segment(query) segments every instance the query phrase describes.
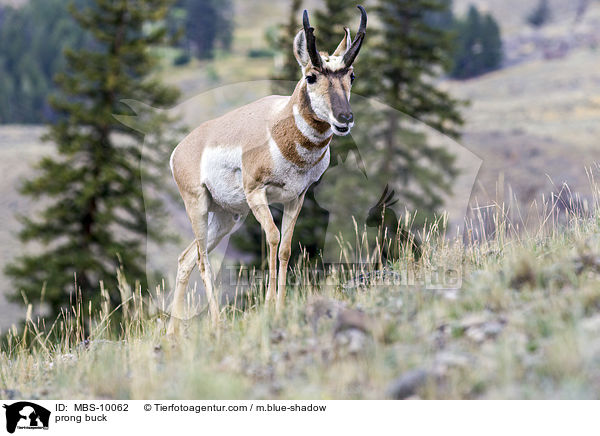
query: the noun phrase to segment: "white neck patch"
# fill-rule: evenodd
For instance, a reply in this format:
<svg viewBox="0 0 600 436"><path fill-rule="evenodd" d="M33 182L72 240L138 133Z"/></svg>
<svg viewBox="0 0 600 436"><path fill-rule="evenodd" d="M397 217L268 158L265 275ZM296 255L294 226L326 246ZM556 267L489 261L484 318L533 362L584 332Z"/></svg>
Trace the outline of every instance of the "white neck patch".
<svg viewBox="0 0 600 436"><path fill-rule="evenodd" d="M293 112L295 123L300 132L308 139L312 142L316 144L321 142L330 137L333 133L330 127L325 132L321 133L308 124L304 118L300 113L297 105L293 105Z"/></svg>

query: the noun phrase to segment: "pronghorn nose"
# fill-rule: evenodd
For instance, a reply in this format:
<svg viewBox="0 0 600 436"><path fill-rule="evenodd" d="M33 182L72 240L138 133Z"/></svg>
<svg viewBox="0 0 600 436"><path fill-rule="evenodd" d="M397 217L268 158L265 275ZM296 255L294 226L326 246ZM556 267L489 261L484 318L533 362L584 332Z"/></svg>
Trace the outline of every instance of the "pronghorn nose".
<svg viewBox="0 0 600 436"><path fill-rule="evenodd" d="M347 112L349 113L340 113L337 118L340 121L347 124L352 122L353 120L353 113L351 112Z"/></svg>

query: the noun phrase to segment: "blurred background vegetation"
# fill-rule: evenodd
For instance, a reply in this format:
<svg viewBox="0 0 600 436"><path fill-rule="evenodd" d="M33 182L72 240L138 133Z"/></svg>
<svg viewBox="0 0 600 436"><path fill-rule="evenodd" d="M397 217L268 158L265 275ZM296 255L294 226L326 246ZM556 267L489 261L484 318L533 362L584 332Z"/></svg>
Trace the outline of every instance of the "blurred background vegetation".
<svg viewBox="0 0 600 436"><path fill-rule="evenodd" d="M187 225L181 204L162 190L166 156L174 146L176 121L151 112L138 114L151 129L156 149L156 197L142 200L140 182L146 175L135 165L144 137L109 117L112 113L134 114L118 101L132 98L157 107L170 107L205 90L240 81L272 78L295 81L301 75L291 51L291 40L299 28L302 8L310 9L320 49L332 51L343 35L342 26L349 26L354 34L358 18L354 2L329 0L284 1L150 0L111 1L95 0L0 0L0 145L3 185L0 264L13 281L4 280L0 293L31 301L47 298L49 315L67 301L75 280L89 295L99 292L101 279L109 292L116 292L116 271L122 265L131 280L144 282L145 209L156 209L156 217L168 212L180 215L183 228ZM496 200L514 194L525 204L560 187L564 180L585 198L587 183L583 170L598 138L600 106L597 48L600 37L600 2L589 0L562 2L558 0L368 0L369 24L367 41L357 64L356 94L377 99L458 140L485 161L472 199L476 201ZM454 156L430 144L391 114L360 113L358 122L376 125L379 134L370 164L404 176L407 188L396 192L406 210L421 212L417 225L436 214L458 175ZM316 256L324 236L327 214L310 192L298 226L294 246L300 241ZM259 228L250 220L233 242L256 265L262 260ZM359 136L334 140L332 166L345 159L357 141L367 140ZM22 317L21 310L0 301L0 328ZM156 249L155 254L174 264L177 254ZM150 234L152 245L173 235ZM125 37L124 50L113 50ZM118 163L111 155L128 156ZM340 179L339 189L351 182ZM98 14L81 13L90 7ZM283 86L273 92L291 91Z"/></svg>

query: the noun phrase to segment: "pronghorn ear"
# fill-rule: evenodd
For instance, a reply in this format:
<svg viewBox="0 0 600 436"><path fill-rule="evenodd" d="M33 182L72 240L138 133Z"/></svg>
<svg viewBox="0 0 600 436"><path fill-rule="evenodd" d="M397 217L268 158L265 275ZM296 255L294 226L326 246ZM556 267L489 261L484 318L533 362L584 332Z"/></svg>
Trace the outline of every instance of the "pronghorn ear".
<svg viewBox="0 0 600 436"><path fill-rule="evenodd" d="M344 27L345 35L344 37L332 55L333 56L343 56L351 45L351 40L350 31L348 27Z"/></svg>
<svg viewBox="0 0 600 436"><path fill-rule="evenodd" d="M294 39L293 47L293 51L296 58L301 67L304 68L306 67L310 59L308 52L306 39L305 35L304 30L300 30Z"/></svg>

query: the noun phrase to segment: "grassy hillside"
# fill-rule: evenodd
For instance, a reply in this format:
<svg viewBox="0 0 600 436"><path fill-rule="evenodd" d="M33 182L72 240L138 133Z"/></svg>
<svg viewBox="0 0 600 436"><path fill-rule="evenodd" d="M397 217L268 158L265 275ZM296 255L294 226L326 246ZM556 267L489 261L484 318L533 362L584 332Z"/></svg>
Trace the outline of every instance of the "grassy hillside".
<svg viewBox="0 0 600 436"><path fill-rule="evenodd" d="M568 224L558 225L555 211L548 210L545 226L528 235L513 236L515 228L500 218L502 231L487 242L465 245L460 241L448 241L429 233L421 262L402 260L386 273L384 281L362 274L364 287L335 275L330 276L329 285L317 289L306 271L300 272L302 284L291 288L287 307L278 315L265 306L259 286L233 304L222 308L220 325L212 326L204 315L188 321L183 336L165 338L166 317L156 310L157 301L138 291L131 295L127 283L122 286L125 316L122 330L117 328L109 306L97 309L89 342L82 342L81 327L88 320L77 316L78 306L56 322L50 335L40 332L37 324L31 321L24 335L13 336L7 349L0 354L0 397L137 399L150 398L366 398L598 398L600 346L600 218L596 213L586 218L560 217ZM434 290L422 285L402 286L400 277L408 271L418 277L449 261L462 266L464 281L444 290Z"/></svg>
<svg viewBox="0 0 600 436"><path fill-rule="evenodd" d="M589 185L583 168L593 163L600 133L600 92L598 86L600 82L600 72L594 66L597 61L597 51L581 49L561 59L530 62L490 74L474 80L446 84L455 95L471 100L472 104L465 112L466 123L464 136L461 143L483 159L483 165L478 178L479 188L477 195L481 198L494 199L498 180L503 177L505 185L510 185L524 204L530 202L565 182L569 184L572 190L590 196Z"/></svg>

